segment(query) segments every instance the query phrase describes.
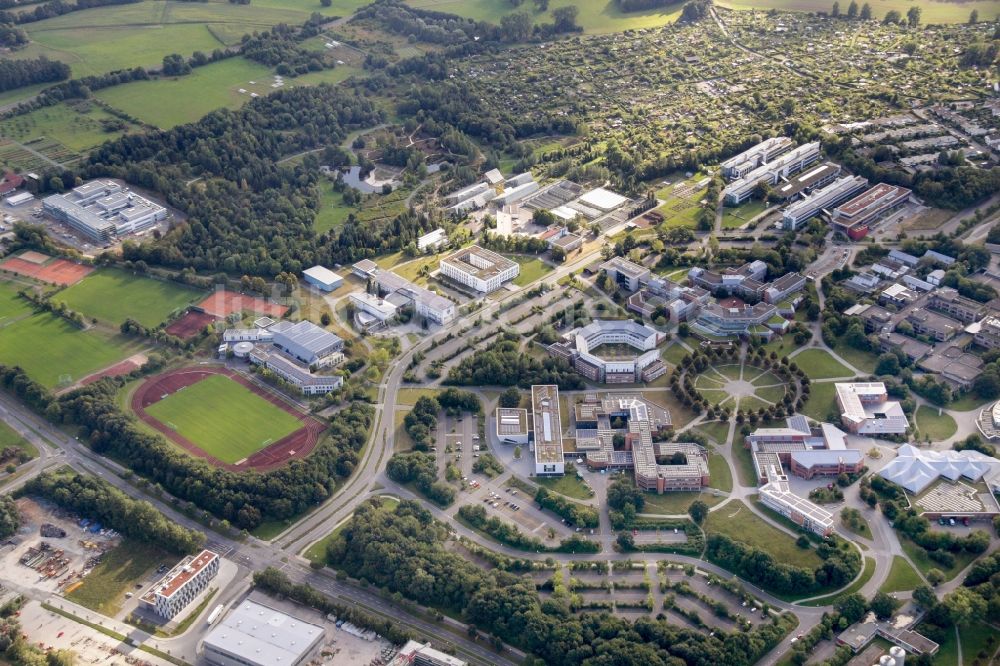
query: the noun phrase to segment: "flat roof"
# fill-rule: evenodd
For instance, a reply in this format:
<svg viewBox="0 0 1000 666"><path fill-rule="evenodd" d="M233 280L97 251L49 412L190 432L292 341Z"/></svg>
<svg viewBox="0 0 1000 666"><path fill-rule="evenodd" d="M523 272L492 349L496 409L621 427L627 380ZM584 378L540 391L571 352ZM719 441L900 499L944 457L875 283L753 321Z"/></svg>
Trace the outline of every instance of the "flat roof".
<svg viewBox="0 0 1000 666"><path fill-rule="evenodd" d="M332 345L336 345L342 341L340 337L306 320L294 324L286 329L277 333L288 342L298 345L309 351L317 354L325 351Z"/></svg>
<svg viewBox="0 0 1000 666"><path fill-rule="evenodd" d="M494 276L516 265L515 262L499 254L476 245L474 245L458 251L441 261L469 275L484 279Z"/></svg>
<svg viewBox="0 0 1000 666"><path fill-rule="evenodd" d="M323 628L251 600L246 600L228 614L204 640L205 648L214 648L222 652L237 656L245 663L272 666L292 666L300 661L303 657L325 633Z"/></svg>
<svg viewBox="0 0 1000 666"><path fill-rule="evenodd" d="M317 265L303 271L303 275L325 284L334 284L338 282L342 282L342 278L337 273L321 265Z"/></svg>
<svg viewBox="0 0 1000 666"><path fill-rule="evenodd" d="M860 195L842 204L835 209L835 214L843 216L853 216L866 210L883 206L888 202L904 195L908 196L911 190L885 183L879 183Z"/></svg>
<svg viewBox="0 0 1000 666"><path fill-rule="evenodd" d="M608 211L621 206L629 200L627 198L604 188L599 187L579 197L579 201L586 205L594 207L604 211Z"/></svg>
<svg viewBox="0 0 1000 666"><path fill-rule="evenodd" d="M192 559L186 558L164 577L162 584L158 583L154 595L169 598L181 589L203 569L220 556L210 550L204 550Z"/></svg>
<svg viewBox="0 0 1000 666"><path fill-rule="evenodd" d="M497 436L526 435L528 431L527 422L527 410L522 408L507 408L499 407L496 412L497 426Z"/></svg>
<svg viewBox="0 0 1000 666"><path fill-rule="evenodd" d="M535 385L531 386L532 401L535 459L536 463L557 463L563 461L563 451L561 417L558 389L557 385Z"/></svg>

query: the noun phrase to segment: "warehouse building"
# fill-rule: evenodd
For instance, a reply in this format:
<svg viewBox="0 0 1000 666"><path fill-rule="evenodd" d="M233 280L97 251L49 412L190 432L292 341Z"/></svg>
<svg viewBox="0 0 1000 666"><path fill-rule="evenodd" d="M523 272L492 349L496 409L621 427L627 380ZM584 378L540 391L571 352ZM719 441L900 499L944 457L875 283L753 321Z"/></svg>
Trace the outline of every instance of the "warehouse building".
<svg viewBox="0 0 1000 666"><path fill-rule="evenodd" d="M464 248L440 261L441 274L480 293L487 294L497 290L505 283L516 278L520 270L519 264L492 251L474 245Z"/></svg>
<svg viewBox="0 0 1000 666"><path fill-rule="evenodd" d="M345 342L339 337L308 321L301 321L289 326L284 326L277 330L273 327L274 333L272 342L275 346L306 365L321 367L338 364L343 358L342 350Z"/></svg>
<svg viewBox="0 0 1000 666"><path fill-rule="evenodd" d="M167 209L123 188L113 181L95 180L80 186L65 194L54 194L43 199L43 209L46 214L78 231L95 243L108 243L122 236L147 230L167 217Z"/></svg>
<svg viewBox="0 0 1000 666"><path fill-rule="evenodd" d="M169 620L179 613L207 587L209 583L218 574L220 566L220 556L210 550L203 550L199 554L185 558L162 578L154 587L140 598L140 602L153 610L160 616Z"/></svg>
<svg viewBox="0 0 1000 666"><path fill-rule="evenodd" d="M306 282L325 292L331 292L339 288L343 283L343 278L336 273L320 265L317 265L303 271L303 275Z"/></svg>
<svg viewBox="0 0 1000 666"><path fill-rule="evenodd" d="M814 191L804 198L792 204L784 211L782 219L782 227L786 230L796 230L807 221L822 211L830 209L854 195L867 186L869 180L860 176L846 176L835 181L826 187Z"/></svg>
<svg viewBox="0 0 1000 666"><path fill-rule="evenodd" d="M205 660L214 666L298 666L308 661L325 637L325 630L321 627L248 599L230 612L211 632L203 642Z"/></svg>

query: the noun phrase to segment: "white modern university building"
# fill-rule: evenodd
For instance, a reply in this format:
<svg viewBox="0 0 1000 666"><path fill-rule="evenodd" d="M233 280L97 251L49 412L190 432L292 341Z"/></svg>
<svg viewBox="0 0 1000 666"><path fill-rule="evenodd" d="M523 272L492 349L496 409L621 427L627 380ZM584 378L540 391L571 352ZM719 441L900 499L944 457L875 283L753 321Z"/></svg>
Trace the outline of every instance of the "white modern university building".
<svg viewBox="0 0 1000 666"><path fill-rule="evenodd" d="M140 598L140 602L152 609L160 616L169 620L177 615L207 587L209 583L218 573L220 566L220 557L212 551L204 550L197 555L186 557L160 580L153 588Z"/></svg>
<svg viewBox="0 0 1000 666"><path fill-rule="evenodd" d="M54 194L43 199L43 209L46 214L78 231L95 243L108 243L118 237L146 230L167 217L167 209L127 190L114 181L94 180L78 187L65 194Z"/></svg>
<svg viewBox="0 0 1000 666"><path fill-rule="evenodd" d="M409 281L391 271L380 269L375 262L366 259L358 262L352 266L352 273L360 278L368 280L385 300L394 303L397 308L406 305L412 305L417 316L425 318L437 324L443 325L451 322L456 316L455 304L447 298Z"/></svg>
<svg viewBox="0 0 1000 666"><path fill-rule="evenodd" d="M203 641L204 659L213 666L298 666L308 660L325 638L325 630L321 627L248 599L227 614Z"/></svg>
<svg viewBox="0 0 1000 666"><path fill-rule="evenodd" d="M749 199L758 183L762 181L770 185L776 185L781 178L785 178L802 170L806 167L820 159L820 142L812 142L801 146L777 156L771 161L746 172L742 176L728 184L723 191L726 204L733 206L740 204Z"/></svg>
<svg viewBox="0 0 1000 666"><path fill-rule="evenodd" d="M561 418L558 387L554 385L533 385L531 389L533 424L533 450L535 466L534 472L537 476L562 475L565 471Z"/></svg>
<svg viewBox="0 0 1000 666"><path fill-rule="evenodd" d="M866 435L884 435L905 434L909 426L907 418L899 402L889 400L884 382L858 382L856 383L836 383L835 388L843 426L852 433Z"/></svg>
<svg viewBox="0 0 1000 666"><path fill-rule="evenodd" d="M474 245L463 249L440 261L440 271L445 276L480 293L487 294L497 290L505 283L518 277L520 267L517 263L492 251Z"/></svg>
<svg viewBox="0 0 1000 666"><path fill-rule="evenodd" d="M520 408L510 408L498 407L496 411L496 434L499 441L506 444L529 444L529 434L527 410Z"/></svg>
<svg viewBox="0 0 1000 666"><path fill-rule="evenodd" d="M774 137L763 141L720 164L723 177L729 180L740 178L763 164L767 164L777 156L791 149L794 141L787 137Z"/></svg>

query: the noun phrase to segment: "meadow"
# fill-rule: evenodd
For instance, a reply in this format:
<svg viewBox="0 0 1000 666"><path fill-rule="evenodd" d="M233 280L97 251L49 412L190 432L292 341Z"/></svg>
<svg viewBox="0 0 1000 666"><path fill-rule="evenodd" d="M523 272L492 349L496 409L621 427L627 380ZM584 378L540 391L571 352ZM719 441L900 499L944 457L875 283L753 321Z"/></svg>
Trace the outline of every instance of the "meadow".
<svg viewBox="0 0 1000 666"><path fill-rule="evenodd" d="M967 20L971 11L977 8L980 21L991 21L1000 16L1000 6L995 2L980 0L965 2L952 2L936 0L869 0L874 16L881 19L890 10L895 9L905 16L909 8L915 5L921 8L923 24L962 23ZM718 0L716 4L725 7L742 10L756 9L767 10L773 8L781 10L812 12L822 11L828 12L833 4L832 0ZM841 3L842 11L846 10L848 3Z"/></svg>
<svg viewBox="0 0 1000 666"><path fill-rule="evenodd" d="M92 570L83 580L83 584L65 596L68 599L83 606L107 615L114 615L118 612L125 600L125 593L133 588L136 583L145 581L155 568L161 564L170 565L177 561L170 554L155 546L138 541L124 540L120 545L107 553L101 563Z"/></svg>
<svg viewBox="0 0 1000 666"><path fill-rule="evenodd" d="M164 322L172 312L185 307L203 297L203 293L179 284L143 277L119 269L103 268L92 273L81 281L53 296L54 301L66 303L69 308L91 318L117 326L130 318L147 327L154 327Z"/></svg>
<svg viewBox="0 0 1000 666"><path fill-rule="evenodd" d="M249 5L232 4L223 0L195 3L170 0L148 0L137 4L102 7L79 11L25 25L32 44L13 55L18 58L33 58L41 55L70 64L73 77L92 75L135 66L151 67L160 65L164 56L173 53L189 56L198 49L207 53L215 49L238 44L243 35L282 23L303 24L314 11L331 17L349 15L361 4L356 0L335 0L329 9L312 0L267 0Z"/></svg>
<svg viewBox="0 0 1000 666"><path fill-rule="evenodd" d="M520 272L513 282L516 286L526 286L540 279L553 270L552 266L535 257L515 256L508 257L517 262L520 266Z"/></svg>
<svg viewBox="0 0 1000 666"><path fill-rule="evenodd" d="M739 501L733 501L718 510L710 513L704 524L705 533L718 533L748 544L769 553L779 561L788 564L812 569L820 565L822 561L813 549L802 549L796 545L795 538L778 529L753 513L747 505Z"/></svg>
<svg viewBox="0 0 1000 666"><path fill-rule="evenodd" d="M112 336L93 330L82 331L57 315L41 312L17 321L0 330L0 361L6 364L21 366L31 378L49 388L57 387L61 376L68 375L75 381L125 358L137 349L137 343L122 336Z"/></svg>
<svg viewBox="0 0 1000 666"><path fill-rule="evenodd" d="M184 437L212 456L226 463L235 463L301 428L301 422L291 414L272 404L237 382L222 375L214 375L174 393L146 408L146 412Z"/></svg>

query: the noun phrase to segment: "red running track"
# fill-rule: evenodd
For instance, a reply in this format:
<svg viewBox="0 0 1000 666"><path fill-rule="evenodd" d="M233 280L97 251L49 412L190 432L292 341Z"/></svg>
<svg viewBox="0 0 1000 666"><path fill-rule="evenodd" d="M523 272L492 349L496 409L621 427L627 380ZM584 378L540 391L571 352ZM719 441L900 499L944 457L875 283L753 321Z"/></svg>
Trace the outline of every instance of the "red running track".
<svg viewBox="0 0 1000 666"><path fill-rule="evenodd" d="M131 400L132 409L140 419L192 455L206 460L215 466L234 471L256 470L265 471L279 467L291 460L305 457L313 451L325 426L316 419L297 410L284 400L271 392L255 384L239 374L221 367L200 368L186 368L168 372L151 378L138 387ZM210 455L195 444L147 413L145 408L180 389L195 384L213 374L221 374L239 383L267 401L299 419L303 427L278 441L251 455L239 465L226 463Z"/></svg>

